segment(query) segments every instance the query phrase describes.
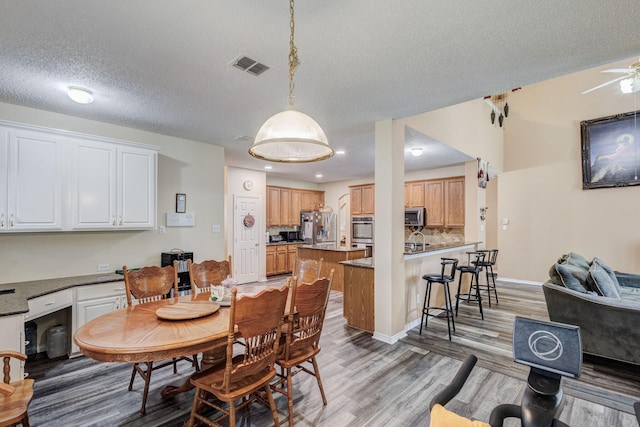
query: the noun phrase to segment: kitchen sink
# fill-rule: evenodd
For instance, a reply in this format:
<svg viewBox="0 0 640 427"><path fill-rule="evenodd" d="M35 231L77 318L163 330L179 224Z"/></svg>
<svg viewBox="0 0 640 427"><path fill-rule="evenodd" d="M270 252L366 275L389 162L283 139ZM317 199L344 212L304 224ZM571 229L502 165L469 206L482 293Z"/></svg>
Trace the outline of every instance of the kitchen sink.
<svg viewBox="0 0 640 427"><path fill-rule="evenodd" d="M429 244L428 243L424 243L406 242L405 245L405 252L417 252L424 251Z"/></svg>

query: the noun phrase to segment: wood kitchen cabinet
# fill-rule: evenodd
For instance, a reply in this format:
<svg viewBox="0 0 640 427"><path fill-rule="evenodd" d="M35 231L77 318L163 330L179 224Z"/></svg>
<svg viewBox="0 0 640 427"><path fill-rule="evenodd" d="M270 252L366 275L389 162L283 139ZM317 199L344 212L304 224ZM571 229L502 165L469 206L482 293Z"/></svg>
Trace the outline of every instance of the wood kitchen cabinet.
<svg viewBox="0 0 640 427"><path fill-rule="evenodd" d="M350 186L350 210L351 216L370 215L374 215L375 203L375 189L374 184L366 184L368 185Z"/></svg>
<svg viewBox="0 0 640 427"><path fill-rule="evenodd" d="M267 227L269 226L280 225L281 221L280 210L281 210L280 201L280 196L281 192L279 187L273 187L267 186L267 216L266 223Z"/></svg>
<svg viewBox="0 0 640 427"><path fill-rule="evenodd" d="M266 249L266 276L269 276L277 274L276 253L276 246L267 246Z"/></svg>
<svg viewBox="0 0 640 427"><path fill-rule="evenodd" d="M405 208L421 208L425 206L424 188L423 181L417 182L409 182L404 184L405 204Z"/></svg>
<svg viewBox="0 0 640 427"><path fill-rule="evenodd" d="M317 210L324 202L324 191L305 190L283 187L267 186L267 219L266 223L267 227L272 226L296 226L300 225L300 211L308 211Z"/></svg>
<svg viewBox="0 0 640 427"><path fill-rule="evenodd" d="M265 272L266 276L289 273L293 271L293 266L297 253L297 247L300 245L294 244L278 244L276 245L269 245L266 249L266 270Z"/></svg>
<svg viewBox="0 0 640 427"><path fill-rule="evenodd" d="M445 211L445 226L451 228L464 227L465 223L465 195L464 191L465 185L465 181L464 177L444 180L445 190L445 199L444 203Z"/></svg>
<svg viewBox="0 0 640 427"><path fill-rule="evenodd" d="M288 250L287 245L280 245L276 247L276 274L282 274L287 273L288 261L287 263Z"/></svg>
<svg viewBox="0 0 640 427"><path fill-rule="evenodd" d="M343 315L346 319L347 325L366 331L374 333L375 327L375 303L374 280L374 268L367 268L346 264L344 267L344 285L343 308Z"/></svg>
<svg viewBox="0 0 640 427"><path fill-rule="evenodd" d="M64 162L64 143L60 136L51 133L6 127L0 127L0 170L4 171L0 175L0 231L46 231L63 230L63 179L66 166Z"/></svg>
<svg viewBox="0 0 640 427"><path fill-rule="evenodd" d="M464 195L465 177L455 177L439 180L432 180L424 181L424 193L426 213L426 227L438 227L457 228L464 227L465 221L465 200Z"/></svg>
<svg viewBox="0 0 640 427"><path fill-rule="evenodd" d="M426 211L426 216L425 227L444 227L445 224L444 219L444 183L442 180L424 181L424 199Z"/></svg>

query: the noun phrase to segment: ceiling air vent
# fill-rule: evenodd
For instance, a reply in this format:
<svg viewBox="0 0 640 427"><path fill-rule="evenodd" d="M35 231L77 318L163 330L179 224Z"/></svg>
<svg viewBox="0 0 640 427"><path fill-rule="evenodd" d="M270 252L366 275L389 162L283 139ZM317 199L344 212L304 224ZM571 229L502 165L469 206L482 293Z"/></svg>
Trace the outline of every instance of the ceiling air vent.
<svg viewBox="0 0 640 427"><path fill-rule="evenodd" d="M258 76L263 73L269 69L269 67L254 60L246 56L240 56L231 64L235 67L256 76Z"/></svg>

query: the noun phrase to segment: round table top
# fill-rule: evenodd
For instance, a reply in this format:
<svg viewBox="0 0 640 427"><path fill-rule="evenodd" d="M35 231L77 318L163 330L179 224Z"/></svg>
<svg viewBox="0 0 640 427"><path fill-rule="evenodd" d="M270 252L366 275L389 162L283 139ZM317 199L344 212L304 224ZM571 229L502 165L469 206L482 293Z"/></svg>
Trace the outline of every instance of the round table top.
<svg viewBox="0 0 640 427"><path fill-rule="evenodd" d="M194 296L190 295L137 305L113 311L90 321L78 329L74 336L74 341L80 348L83 354L96 360L110 362L116 361L131 362L140 362L161 360L191 355L225 345L229 327L229 308L223 307L213 314L201 318L185 320L161 320L156 314L157 308L188 301L207 299L209 294L200 294Z"/></svg>

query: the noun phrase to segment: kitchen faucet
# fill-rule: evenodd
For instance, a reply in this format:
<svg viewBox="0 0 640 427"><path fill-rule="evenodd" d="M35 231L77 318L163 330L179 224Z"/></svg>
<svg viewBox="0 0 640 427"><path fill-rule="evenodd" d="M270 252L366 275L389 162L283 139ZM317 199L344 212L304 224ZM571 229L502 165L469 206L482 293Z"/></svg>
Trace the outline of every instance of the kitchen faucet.
<svg viewBox="0 0 640 427"><path fill-rule="evenodd" d="M415 250L417 245L416 244L413 240L414 240L414 237L419 235L422 239L421 244L421 249L425 249L425 235L420 231L416 230L411 233L408 238L408 242L410 245L412 250Z"/></svg>

